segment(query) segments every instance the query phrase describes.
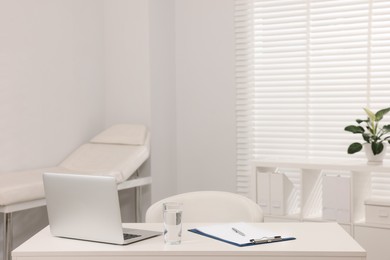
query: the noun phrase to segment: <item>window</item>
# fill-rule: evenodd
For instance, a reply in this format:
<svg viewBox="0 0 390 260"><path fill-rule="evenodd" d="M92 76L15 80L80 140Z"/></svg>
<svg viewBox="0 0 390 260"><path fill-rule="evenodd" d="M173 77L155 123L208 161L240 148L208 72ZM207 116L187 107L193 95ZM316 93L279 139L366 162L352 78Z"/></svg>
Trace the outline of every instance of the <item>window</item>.
<svg viewBox="0 0 390 260"><path fill-rule="evenodd" d="M237 120L237 177L238 193L247 195L251 160L271 157L308 158L364 158L364 153L360 152L352 156L345 151L351 142L360 141L360 137L344 131L345 125L354 124L354 119L366 117L362 107L369 107L374 110L390 107L390 0L346 0L236 0L235 13L236 48ZM390 114L384 121L389 124ZM382 178L374 174L373 178Z"/></svg>

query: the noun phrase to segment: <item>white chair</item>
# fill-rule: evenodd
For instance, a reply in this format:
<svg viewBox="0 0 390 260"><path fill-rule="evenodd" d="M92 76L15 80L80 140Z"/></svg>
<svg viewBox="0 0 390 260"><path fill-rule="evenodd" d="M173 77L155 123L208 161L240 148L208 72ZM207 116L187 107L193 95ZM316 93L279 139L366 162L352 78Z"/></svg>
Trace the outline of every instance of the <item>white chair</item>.
<svg viewBox="0 0 390 260"><path fill-rule="evenodd" d="M228 192L216 191L199 191L180 194L158 201L149 207L146 213L145 221L150 223L163 221L162 206L163 202L178 202L183 203L183 222L197 222L201 223L212 222L263 222L263 215L261 207L251 200L250 199L238 194Z"/></svg>

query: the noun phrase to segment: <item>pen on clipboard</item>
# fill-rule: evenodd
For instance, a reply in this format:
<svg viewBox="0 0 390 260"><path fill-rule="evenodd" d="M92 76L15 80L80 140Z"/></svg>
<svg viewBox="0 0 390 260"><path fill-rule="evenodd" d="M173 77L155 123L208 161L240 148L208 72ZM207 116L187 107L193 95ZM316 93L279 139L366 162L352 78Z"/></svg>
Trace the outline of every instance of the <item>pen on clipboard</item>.
<svg viewBox="0 0 390 260"><path fill-rule="evenodd" d="M250 241L251 243L256 244L269 243L283 240L284 239L280 236L274 236L272 237L265 237L258 239L251 239Z"/></svg>
<svg viewBox="0 0 390 260"><path fill-rule="evenodd" d="M232 230L238 234L242 236L245 236L245 234L241 231L233 227L232 226Z"/></svg>

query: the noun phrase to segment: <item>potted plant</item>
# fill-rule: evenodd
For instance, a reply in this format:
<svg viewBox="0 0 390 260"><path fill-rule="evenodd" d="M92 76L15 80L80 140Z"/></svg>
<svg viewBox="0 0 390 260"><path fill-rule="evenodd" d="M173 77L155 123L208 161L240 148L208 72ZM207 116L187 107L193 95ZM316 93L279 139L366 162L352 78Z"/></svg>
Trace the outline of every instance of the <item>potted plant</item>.
<svg viewBox="0 0 390 260"><path fill-rule="evenodd" d="M353 154L362 150L363 146L365 147L365 150L368 161L375 162L380 162L382 161L386 151L387 144L390 143L390 125L386 125L382 126L378 123L383 119L383 116L389 112L390 108L383 109L378 111L379 112L373 113L369 108L364 108L364 110L367 115L368 116L366 120L357 119L356 121L359 125L351 125L347 126L344 130L356 134L361 134L363 139L365 142L364 144L356 142L351 144L348 148L348 154Z"/></svg>

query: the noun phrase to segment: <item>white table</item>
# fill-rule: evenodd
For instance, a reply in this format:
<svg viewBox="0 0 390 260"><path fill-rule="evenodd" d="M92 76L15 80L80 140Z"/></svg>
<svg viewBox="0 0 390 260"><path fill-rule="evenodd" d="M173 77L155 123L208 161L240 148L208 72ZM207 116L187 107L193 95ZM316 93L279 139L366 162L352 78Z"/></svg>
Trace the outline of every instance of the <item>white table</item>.
<svg viewBox="0 0 390 260"><path fill-rule="evenodd" d="M182 245L165 245L161 236L138 242L130 245L122 246L52 237L48 227L45 228L12 252L12 260L36 260L40 259L51 260L81 259L86 260L99 259L97 260L120 259L144 260L177 259L183 260L208 259L218 260L243 259L279 260L289 259L294 260L362 260L366 259L366 251L346 232L337 223L304 223L256 223L255 226L271 229L281 234L288 234L296 237L296 240L245 247L238 247L186 231L186 229L206 225L204 224L184 224ZM149 224L145 223L125 224L128 227L162 231L162 223Z"/></svg>

